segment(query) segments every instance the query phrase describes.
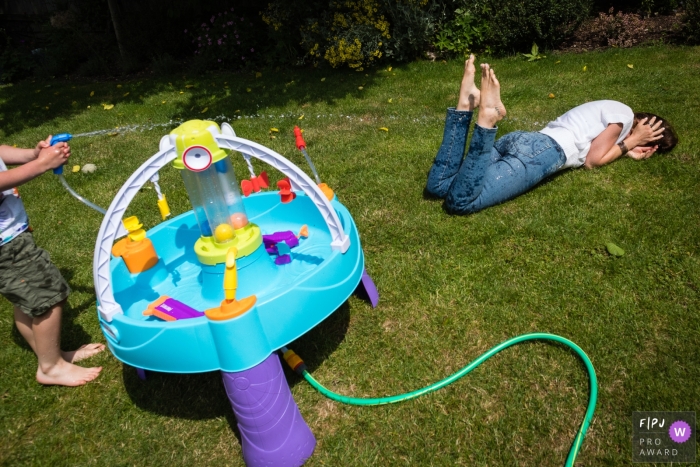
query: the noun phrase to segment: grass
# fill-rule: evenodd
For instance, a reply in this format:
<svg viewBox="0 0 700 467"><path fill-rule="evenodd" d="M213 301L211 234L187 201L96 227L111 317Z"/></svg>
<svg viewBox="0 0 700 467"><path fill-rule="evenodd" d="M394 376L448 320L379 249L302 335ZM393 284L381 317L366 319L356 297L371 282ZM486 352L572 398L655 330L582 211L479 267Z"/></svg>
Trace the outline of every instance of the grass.
<svg viewBox="0 0 700 467"><path fill-rule="evenodd" d="M491 61L501 80L508 114L499 131L535 130L575 105L594 99L617 99L637 110L659 113L673 123L682 141L673 153L638 163L627 158L597 170L569 170L512 201L467 217L447 215L439 202L422 196L427 172L441 140L445 108L455 104L463 62L420 62L364 73L312 70L261 70L263 74L214 74L201 78L182 73L165 78L143 77L122 81L28 81L0 89L0 142L27 147L50 133L105 131L72 140L72 164L96 163L95 174L67 173L68 182L86 198L105 208L129 175L158 148L158 140L181 120L200 118L230 120L238 135L271 147L306 169L303 157L294 149L292 130L297 123L304 128L309 152L320 174L355 217L370 271L382 298L376 310L354 297L324 322L290 346L305 359L315 377L334 391L359 396L381 396L412 390L447 376L501 341L521 333L552 332L573 340L588 353L597 371L600 389L597 411L578 460L587 466L631 464L631 413L638 410L696 410L700 401L699 245L700 113L700 48L654 47L552 56L534 63L511 57ZM585 410L589 387L582 363L563 346L535 343L508 349L450 387L409 403L371 408L343 406L327 400L293 374L287 374L295 398L319 443L307 466L335 465L562 465ZM82 388L41 387L34 380L36 360L13 327L10 303L0 301L0 464L9 465L243 465L234 419L218 374L190 375L153 374L145 384L107 351L90 362L105 367L98 380ZM39 244L47 249L74 290L63 317L64 348L104 339L98 327L92 283L92 253L102 216L75 201L49 173L20 188ZM160 180L175 215L190 208L179 174L165 169ZM144 189L128 209L150 227L159 223L153 190ZM607 254L605 244L612 241L627 252L619 258Z"/></svg>

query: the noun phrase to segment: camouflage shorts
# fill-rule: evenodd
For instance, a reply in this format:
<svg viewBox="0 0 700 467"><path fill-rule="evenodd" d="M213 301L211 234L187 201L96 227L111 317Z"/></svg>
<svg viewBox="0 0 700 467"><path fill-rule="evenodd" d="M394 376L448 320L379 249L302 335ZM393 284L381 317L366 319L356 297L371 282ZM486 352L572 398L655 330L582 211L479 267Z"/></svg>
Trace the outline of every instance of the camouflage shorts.
<svg viewBox="0 0 700 467"><path fill-rule="evenodd" d="M25 231L8 243L0 246L0 293L12 303L28 315L34 317L39 316L47 311L52 307L67 298L70 293L70 288L55 265L51 262L48 252L37 246L30 232Z"/></svg>

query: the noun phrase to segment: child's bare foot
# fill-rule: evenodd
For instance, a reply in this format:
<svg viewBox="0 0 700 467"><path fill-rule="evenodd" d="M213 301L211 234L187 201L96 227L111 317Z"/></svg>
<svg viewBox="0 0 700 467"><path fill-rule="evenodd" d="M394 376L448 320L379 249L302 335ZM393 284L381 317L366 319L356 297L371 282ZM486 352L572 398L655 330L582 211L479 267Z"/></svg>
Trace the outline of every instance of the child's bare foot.
<svg viewBox="0 0 700 467"><path fill-rule="evenodd" d="M90 357L98 353L102 352L105 348L105 344L94 343L84 345L74 351L62 351L62 355L63 359L70 363L75 363Z"/></svg>
<svg viewBox="0 0 700 467"><path fill-rule="evenodd" d="M474 64L475 58L472 53L469 58L465 63L464 73L460 89L459 101L456 110L462 110L473 111L480 104L480 91L476 86L474 81L476 70Z"/></svg>
<svg viewBox="0 0 700 467"><path fill-rule="evenodd" d="M44 372L40 366L37 371L36 378L39 383L46 385L77 386L83 385L95 379L100 374L102 367L85 368L74 365L64 360L61 360L55 365Z"/></svg>
<svg viewBox="0 0 700 467"><path fill-rule="evenodd" d="M481 103L477 122L480 127L487 128L493 128L497 122L506 116L506 110L500 98L500 84L495 75L495 72L490 68L488 64L481 64L481 69L482 73L481 80Z"/></svg>

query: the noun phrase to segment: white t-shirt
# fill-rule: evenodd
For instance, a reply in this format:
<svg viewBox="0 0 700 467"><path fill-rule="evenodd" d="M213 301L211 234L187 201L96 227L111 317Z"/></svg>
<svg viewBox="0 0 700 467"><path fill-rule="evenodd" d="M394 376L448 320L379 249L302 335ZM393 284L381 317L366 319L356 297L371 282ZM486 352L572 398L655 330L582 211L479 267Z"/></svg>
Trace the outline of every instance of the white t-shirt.
<svg viewBox="0 0 700 467"><path fill-rule="evenodd" d="M23 232L28 229L28 218L22 202L16 189L12 188L0 193L0 246L9 242ZM0 172L8 170L4 162L0 157Z"/></svg>
<svg viewBox="0 0 700 467"><path fill-rule="evenodd" d="M609 100L601 100L583 104L572 109L548 124L541 132L553 138L561 147L565 151L566 161L562 168L579 167L585 163L592 141L606 129L609 124L618 123L624 125L616 143L622 142L632 128L634 114L631 108L620 102Z"/></svg>

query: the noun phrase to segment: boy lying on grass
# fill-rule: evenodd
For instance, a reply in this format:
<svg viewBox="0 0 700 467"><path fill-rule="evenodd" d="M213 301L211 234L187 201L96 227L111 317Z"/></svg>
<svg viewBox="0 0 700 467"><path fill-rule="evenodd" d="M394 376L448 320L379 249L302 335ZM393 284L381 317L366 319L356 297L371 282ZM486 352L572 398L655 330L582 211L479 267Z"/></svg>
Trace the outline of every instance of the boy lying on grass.
<svg viewBox="0 0 700 467"><path fill-rule="evenodd" d="M63 165L70 155L70 148L66 142L50 146L51 135L44 141L40 141L34 149L24 149L0 145L0 293L13 304L15 323L20 333L34 351L38 359L36 378L39 383L49 385L80 386L96 378L100 373L101 367L85 368L73 364L98 353L105 349L103 344L87 344L72 352L63 352L60 348L60 332L62 308L70 292L70 288L56 267L51 261L48 253L36 245L29 230L27 214L15 188L33 179L47 171ZM6 165L17 165L18 167L8 170Z"/></svg>
<svg viewBox="0 0 700 467"><path fill-rule="evenodd" d="M513 198L525 192L559 170L583 166L590 168L602 166L626 155L636 160L646 159L656 152L670 151L679 141L669 122L653 114L633 112L631 108L620 102L609 100L589 102L570 110L538 132L514 131L496 140L497 124L506 114L506 109L500 98L500 84L493 70L486 64L481 64L481 91L475 85L476 70L473 54L466 63L457 108L448 108L442 144L430 170L426 190L429 194L445 199L445 207L451 212L459 214L472 213ZM464 156L467 134L473 113L477 107L479 111L466 159Z"/></svg>

